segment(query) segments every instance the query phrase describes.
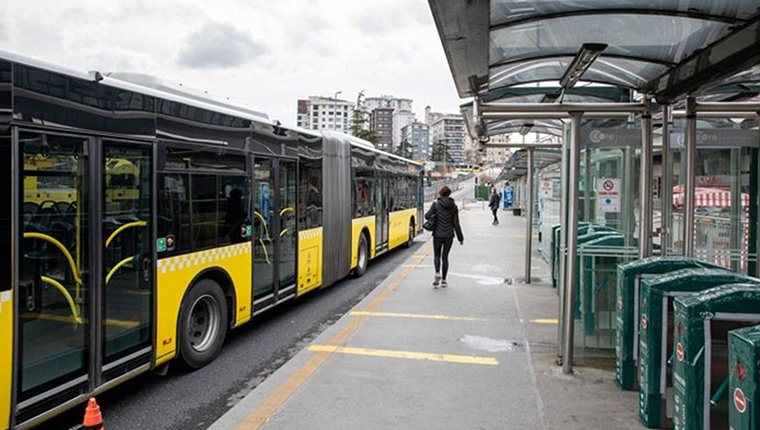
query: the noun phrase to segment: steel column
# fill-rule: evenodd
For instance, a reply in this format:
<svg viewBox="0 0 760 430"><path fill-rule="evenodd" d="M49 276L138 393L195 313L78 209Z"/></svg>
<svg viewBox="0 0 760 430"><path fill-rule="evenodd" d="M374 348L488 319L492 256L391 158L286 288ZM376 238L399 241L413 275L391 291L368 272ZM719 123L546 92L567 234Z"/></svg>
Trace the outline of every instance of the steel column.
<svg viewBox="0 0 760 430"><path fill-rule="evenodd" d="M687 257L694 257L695 202L696 180L695 176L696 172L695 168L696 158L696 99L690 95L686 100L685 147L685 179L684 202L684 223L683 242L684 250L683 254Z"/></svg>
<svg viewBox="0 0 760 430"><path fill-rule="evenodd" d="M642 259L652 255L652 230L653 208L652 183L653 179L653 153L652 130L652 119L649 100L646 99L645 104L647 108L641 117L642 140L641 153L640 192L641 200L639 221L640 219L639 232L639 258Z"/></svg>
<svg viewBox="0 0 760 430"><path fill-rule="evenodd" d="M661 221L660 226L661 230L660 241L660 252L662 256L668 255L668 249L671 243L672 221L672 160L669 141L670 143L670 119L671 105L663 105L662 110L663 114L662 131L662 181L661 204Z"/></svg>
<svg viewBox="0 0 760 430"><path fill-rule="evenodd" d="M567 195L567 254L564 302L563 367L563 373L572 373L573 350L574 340L574 327L575 317L574 306L576 294L576 281L578 269L577 258L577 248L578 212L577 208L579 197L579 181L581 126L581 113L574 113L571 117L571 137L569 159L569 174L568 179L569 191Z"/></svg>
<svg viewBox="0 0 760 430"><path fill-rule="evenodd" d="M568 124L563 123L563 147L561 151L561 166L560 174L561 178L560 199L560 234L558 251L556 257L560 260L557 266L558 272L558 282L557 286L559 295L559 321L564 323L564 300L566 294L565 281L566 261L567 207L568 191L569 187L568 182L568 152L570 137ZM558 357L563 357L563 332L564 324L558 324L557 338L558 336Z"/></svg>
<svg viewBox="0 0 760 430"><path fill-rule="evenodd" d="M587 113L606 113L623 112L628 113L639 112L643 112L645 108L644 104L638 103L532 103L485 103L480 105L480 113L489 113L493 112L504 113L521 113L536 112L559 113L565 113L571 116L576 113L583 112L584 117Z"/></svg>
<svg viewBox="0 0 760 430"><path fill-rule="evenodd" d="M730 264L732 269L738 272L740 268L740 263L742 259L743 249L741 244L743 236L742 217L744 210L741 199L741 148L732 148L730 151L731 192L730 223L729 221L730 231L729 245L730 251Z"/></svg>
<svg viewBox="0 0 760 430"><path fill-rule="evenodd" d="M525 271L525 284L531 284L532 246L532 235L534 192L534 177L533 148L527 148L527 154L528 158L527 162L528 166L527 173L527 190L528 200L526 210L526 220Z"/></svg>

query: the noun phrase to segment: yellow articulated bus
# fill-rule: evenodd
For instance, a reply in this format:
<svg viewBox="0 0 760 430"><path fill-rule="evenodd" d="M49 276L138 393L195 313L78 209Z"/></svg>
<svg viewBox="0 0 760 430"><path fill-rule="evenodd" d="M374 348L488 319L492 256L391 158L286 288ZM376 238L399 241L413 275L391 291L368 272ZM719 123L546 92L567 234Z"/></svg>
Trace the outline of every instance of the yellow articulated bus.
<svg viewBox="0 0 760 430"><path fill-rule="evenodd" d="M27 429L124 381L179 358L195 369L212 361L220 351L228 330L242 325L261 312L352 274L363 275L371 258L410 242L420 230L422 210L422 165L375 149L371 144L346 135L285 128L257 111L203 98L145 76L75 72L0 51L0 163L5 163L0 188L7 200L0 208L0 236L5 254L0 293L0 429Z"/></svg>

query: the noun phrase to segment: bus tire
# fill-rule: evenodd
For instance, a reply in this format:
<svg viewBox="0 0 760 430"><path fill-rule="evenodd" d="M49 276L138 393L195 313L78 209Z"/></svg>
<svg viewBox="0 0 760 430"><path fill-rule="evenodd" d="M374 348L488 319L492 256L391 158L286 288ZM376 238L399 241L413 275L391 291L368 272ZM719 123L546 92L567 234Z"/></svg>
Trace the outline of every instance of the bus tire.
<svg viewBox="0 0 760 430"><path fill-rule="evenodd" d="M359 240L357 258L357 265L353 272L355 278L363 276L366 272L368 264L369 258L369 249L367 241L365 234L361 234Z"/></svg>
<svg viewBox="0 0 760 430"><path fill-rule="evenodd" d="M413 220L410 220L409 227L408 236L408 240L405 244L406 249L407 248L411 248L412 247L415 235L415 225Z"/></svg>
<svg viewBox="0 0 760 430"><path fill-rule="evenodd" d="M183 301L180 313L179 341L180 355L182 359L190 368L197 369L207 365L217 357L225 340L228 323L227 306L225 296L219 284L210 279L202 279L193 286Z"/></svg>

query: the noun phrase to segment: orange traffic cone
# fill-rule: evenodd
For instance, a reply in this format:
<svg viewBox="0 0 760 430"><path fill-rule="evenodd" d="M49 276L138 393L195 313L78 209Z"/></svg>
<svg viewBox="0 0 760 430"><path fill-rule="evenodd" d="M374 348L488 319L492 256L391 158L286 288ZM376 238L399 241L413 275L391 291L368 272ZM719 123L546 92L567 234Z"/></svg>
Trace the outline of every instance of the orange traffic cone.
<svg viewBox="0 0 760 430"><path fill-rule="evenodd" d="M84 430L104 430L104 422L98 405L95 398L90 398L87 405L84 417L83 424Z"/></svg>

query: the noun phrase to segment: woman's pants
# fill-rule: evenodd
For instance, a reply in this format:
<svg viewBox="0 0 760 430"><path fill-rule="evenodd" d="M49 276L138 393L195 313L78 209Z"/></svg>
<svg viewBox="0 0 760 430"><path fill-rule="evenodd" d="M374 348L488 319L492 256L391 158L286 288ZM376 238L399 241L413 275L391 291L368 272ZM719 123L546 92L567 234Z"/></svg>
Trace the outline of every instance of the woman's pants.
<svg viewBox="0 0 760 430"><path fill-rule="evenodd" d="M440 237L434 237L433 246L434 244L434 264L436 273L441 273L443 279L446 279L449 264L448 261L448 256L453 243L453 237L446 238ZM443 267L441 272L441 262Z"/></svg>
<svg viewBox="0 0 760 430"><path fill-rule="evenodd" d="M496 222L498 222L497 211L498 213L498 208L493 208L492 211L494 219L493 221Z"/></svg>

